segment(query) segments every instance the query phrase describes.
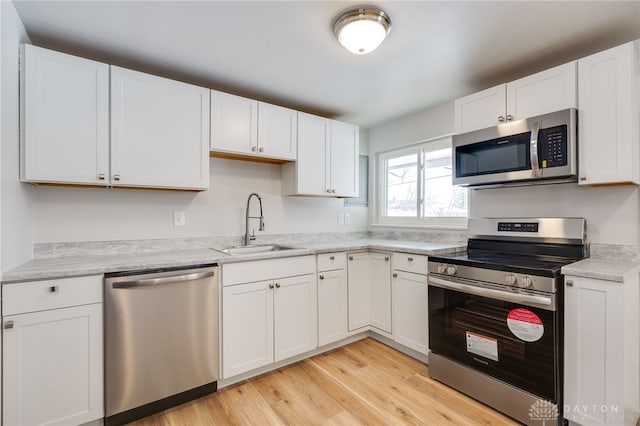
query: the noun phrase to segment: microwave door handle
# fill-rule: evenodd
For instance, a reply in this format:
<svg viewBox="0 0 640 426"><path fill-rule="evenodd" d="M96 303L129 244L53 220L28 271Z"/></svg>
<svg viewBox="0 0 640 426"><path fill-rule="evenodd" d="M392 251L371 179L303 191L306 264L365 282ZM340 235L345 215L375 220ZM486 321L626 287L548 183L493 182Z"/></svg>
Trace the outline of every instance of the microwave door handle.
<svg viewBox="0 0 640 426"><path fill-rule="evenodd" d="M541 173L539 164L538 151L538 139L540 127L540 122L536 122L532 124L531 130L530 149L530 153L532 169L533 177L540 177Z"/></svg>

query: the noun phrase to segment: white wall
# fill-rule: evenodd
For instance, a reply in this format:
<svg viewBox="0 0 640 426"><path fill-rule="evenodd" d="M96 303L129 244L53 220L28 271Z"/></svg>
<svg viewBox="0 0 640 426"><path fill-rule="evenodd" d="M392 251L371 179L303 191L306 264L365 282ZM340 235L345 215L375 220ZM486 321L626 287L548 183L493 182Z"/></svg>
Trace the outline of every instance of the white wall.
<svg viewBox="0 0 640 426"><path fill-rule="evenodd" d="M32 255L33 231L33 209L30 185L19 183L19 74L18 70L19 58L19 44L30 41L11 1L0 1L1 15L1 109L0 157L1 161L0 176L0 200L1 270L8 270L30 259Z"/></svg>
<svg viewBox="0 0 640 426"><path fill-rule="evenodd" d="M211 162L210 189L201 193L161 191L76 188L34 187L34 198L36 203L35 228L35 243L110 240L198 237L239 235L244 233L244 216L247 197L252 191L262 195L266 228L264 233L341 232L366 230L368 225L367 209L363 207L345 207L342 199L327 198L281 197L280 165L274 165L212 158ZM187 227L182 228L173 227L173 211L185 210ZM351 212L352 225L337 225L337 211Z"/></svg>
<svg viewBox="0 0 640 426"><path fill-rule="evenodd" d="M639 204L638 187L628 186L592 188L580 187L576 184L560 184L470 191L470 216L483 217L505 216L512 217L558 216L563 217L585 217L587 221L587 235L590 242L631 245L639 245L638 208ZM375 165L376 153L394 148L429 139L453 132L454 124L453 102L434 108L428 109L368 130L369 132L370 168ZM371 216L375 223L375 216L372 209Z"/></svg>

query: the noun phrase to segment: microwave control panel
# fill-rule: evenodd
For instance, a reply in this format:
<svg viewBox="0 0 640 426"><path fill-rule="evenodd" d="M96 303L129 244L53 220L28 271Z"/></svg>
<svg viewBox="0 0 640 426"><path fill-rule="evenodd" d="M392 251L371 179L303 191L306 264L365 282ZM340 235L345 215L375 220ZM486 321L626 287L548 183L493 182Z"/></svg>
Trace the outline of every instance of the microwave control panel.
<svg viewBox="0 0 640 426"><path fill-rule="evenodd" d="M549 128L541 129L539 133L539 138L538 142L539 146L539 159L541 168L546 168L564 166L568 165L568 150L567 129L566 125L557 126Z"/></svg>

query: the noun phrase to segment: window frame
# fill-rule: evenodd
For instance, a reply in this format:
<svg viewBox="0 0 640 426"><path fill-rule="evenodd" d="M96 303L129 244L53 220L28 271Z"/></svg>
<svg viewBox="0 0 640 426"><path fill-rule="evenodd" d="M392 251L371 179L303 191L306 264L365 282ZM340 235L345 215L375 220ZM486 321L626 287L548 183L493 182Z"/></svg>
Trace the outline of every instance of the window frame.
<svg viewBox="0 0 640 426"><path fill-rule="evenodd" d="M375 187L377 192L376 203L376 214L377 224L373 225L394 226L419 227L449 229L466 229L470 207L470 201L469 192L467 192L467 217L423 217L425 193L424 188L424 153L452 147L452 135L447 135L434 138L410 145L377 153L376 170L377 177ZM385 162L390 159L411 154L417 154L417 185L416 216L405 217L397 216L388 216L384 215L387 199L387 175Z"/></svg>

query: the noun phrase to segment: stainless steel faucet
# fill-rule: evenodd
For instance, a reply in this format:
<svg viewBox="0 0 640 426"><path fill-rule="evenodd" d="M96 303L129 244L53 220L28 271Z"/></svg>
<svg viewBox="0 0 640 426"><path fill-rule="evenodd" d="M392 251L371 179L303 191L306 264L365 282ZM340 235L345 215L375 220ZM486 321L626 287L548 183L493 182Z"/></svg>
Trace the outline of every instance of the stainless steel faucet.
<svg viewBox="0 0 640 426"><path fill-rule="evenodd" d="M254 241L256 238L254 228L252 236L249 233L249 219L259 219L259 231L264 231L264 221L262 203L261 197L256 193L251 193L247 200L246 214L245 233L244 244L249 245L250 241ZM260 207L260 216L250 216L250 203L253 196L257 197Z"/></svg>

